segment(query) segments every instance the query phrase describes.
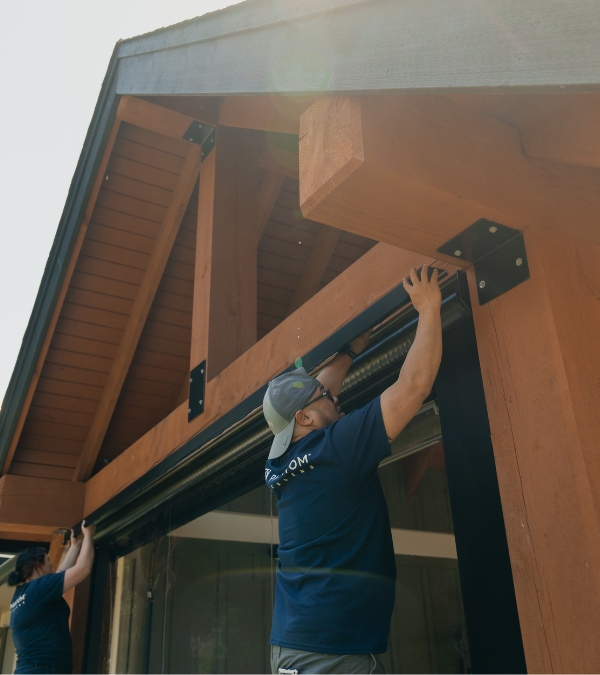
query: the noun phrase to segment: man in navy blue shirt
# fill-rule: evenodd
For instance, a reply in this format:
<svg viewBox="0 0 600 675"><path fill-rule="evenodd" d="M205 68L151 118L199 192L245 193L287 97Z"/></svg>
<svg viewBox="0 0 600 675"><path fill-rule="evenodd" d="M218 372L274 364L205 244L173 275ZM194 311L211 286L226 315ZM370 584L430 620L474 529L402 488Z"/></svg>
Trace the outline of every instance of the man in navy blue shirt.
<svg viewBox="0 0 600 675"><path fill-rule="evenodd" d="M387 505L376 473L379 463L390 454L390 444L419 410L432 388L442 355L441 298L435 270L430 281L424 266L420 279L413 268L403 284L420 316L415 339L396 382L365 407L343 416L336 400L353 358L368 345L368 334L354 341L313 378L301 368L276 378L269 385L263 401L263 413L275 436L266 466L266 482L277 497L279 513L279 538L276 597L271 638L271 663L273 673L384 673L378 655L386 651L394 602L396 569Z"/></svg>

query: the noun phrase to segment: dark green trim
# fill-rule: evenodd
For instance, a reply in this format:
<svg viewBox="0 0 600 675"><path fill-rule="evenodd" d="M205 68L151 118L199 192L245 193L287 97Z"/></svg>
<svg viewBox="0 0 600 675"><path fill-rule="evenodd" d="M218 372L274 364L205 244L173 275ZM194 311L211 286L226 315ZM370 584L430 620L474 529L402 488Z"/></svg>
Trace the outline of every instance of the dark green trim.
<svg viewBox="0 0 600 675"><path fill-rule="evenodd" d="M118 62L116 55L118 45L111 58L99 97L73 178L59 225L11 379L6 392L0 413L0 466L3 466L51 319L71 255L108 135L114 119L119 98L116 94L116 77Z"/></svg>

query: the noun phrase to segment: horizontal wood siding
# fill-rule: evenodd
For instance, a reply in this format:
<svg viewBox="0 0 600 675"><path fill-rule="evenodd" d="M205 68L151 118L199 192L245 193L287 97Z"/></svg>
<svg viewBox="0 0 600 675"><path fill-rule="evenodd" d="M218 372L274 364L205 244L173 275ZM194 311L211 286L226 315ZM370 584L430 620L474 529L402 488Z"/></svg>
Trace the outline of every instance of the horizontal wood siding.
<svg viewBox="0 0 600 675"><path fill-rule="evenodd" d="M186 143L124 123L121 124L66 296L9 473L24 476L72 480L102 396L164 218L186 157ZM187 207L94 468L96 473L169 415L185 397L189 376L198 198L197 185ZM323 226L302 216L299 205L299 181L286 177L258 246L258 298L257 339L261 339L289 314L290 305ZM326 285L374 245L373 240L343 232L317 288ZM261 170L259 180L266 174Z"/></svg>
<svg viewBox="0 0 600 675"><path fill-rule="evenodd" d="M26 476L49 477L70 482L104 387L163 218L184 160L187 144L123 123L115 143L57 326L9 473ZM153 420L141 423L133 413L131 425L124 430L133 441L153 425L158 410L162 417L172 409L180 390L180 384L174 385L171 369L184 363L183 354L188 350L195 233L193 210L173 251L172 262L161 287L135 362L140 381L131 383L127 393L136 392L152 405L145 414ZM161 377L156 375L156 360L163 363L162 372L169 372ZM123 414L116 410L121 427ZM191 264L192 270L180 271Z"/></svg>

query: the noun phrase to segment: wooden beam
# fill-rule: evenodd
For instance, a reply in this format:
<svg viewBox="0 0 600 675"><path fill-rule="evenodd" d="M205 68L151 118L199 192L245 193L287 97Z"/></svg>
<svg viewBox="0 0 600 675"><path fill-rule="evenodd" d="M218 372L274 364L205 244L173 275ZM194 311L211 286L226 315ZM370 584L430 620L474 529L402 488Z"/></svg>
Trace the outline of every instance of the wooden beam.
<svg viewBox="0 0 600 675"><path fill-rule="evenodd" d="M50 543L54 535L50 534L39 534L28 532L24 532L17 530L4 530L0 529L0 539L10 540L25 541L37 542ZM50 532L56 532L55 527Z"/></svg>
<svg viewBox="0 0 600 675"><path fill-rule="evenodd" d="M67 481L20 476L8 474L0 478L0 531L48 535L53 533L58 528L70 527L81 518L85 486Z"/></svg>
<svg viewBox="0 0 600 675"><path fill-rule="evenodd" d="M264 147L258 158L258 166L271 172L278 173L296 180L299 180L299 156L289 151L276 147Z"/></svg>
<svg viewBox="0 0 600 675"><path fill-rule="evenodd" d="M340 229L332 228L326 225L322 225L316 240L315 245L310 255L289 306L287 314L291 314L309 299L318 292L322 279L336 247L341 233Z"/></svg>
<svg viewBox="0 0 600 675"><path fill-rule="evenodd" d="M122 96L116 113L117 119L175 139L187 142L184 136L192 122L199 121L207 124L211 123L204 120L199 120L188 115L154 104L133 96Z"/></svg>
<svg viewBox="0 0 600 675"><path fill-rule="evenodd" d="M161 279L184 214L199 174L201 159L201 147L190 144L187 156L152 252L116 355L107 380L73 477L74 481L88 480L93 469L140 337Z"/></svg>
<svg viewBox="0 0 600 675"><path fill-rule="evenodd" d="M597 171L583 167L570 167L528 159L523 154L518 130L443 97L423 96L391 96L387 97L331 97L316 103L302 116L300 150L300 204L306 217L382 241L434 256L436 249L480 218L486 218L522 230L535 223L566 234L600 244L597 216L600 208Z"/></svg>
<svg viewBox="0 0 600 675"><path fill-rule="evenodd" d="M425 264L438 265L452 273L457 267L384 244L378 244L303 305L298 311L286 319L207 384L205 412L189 424L187 420L187 404L181 406L87 482L85 514L91 513L203 429L218 419L295 361L298 356L306 353L401 282L402 278L411 267Z"/></svg>
<svg viewBox="0 0 600 675"><path fill-rule="evenodd" d="M218 121L220 125L250 129L287 133L298 135L300 126L300 118L302 114L318 97L288 96L229 96L221 98L220 103Z"/></svg>
<svg viewBox="0 0 600 675"><path fill-rule="evenodd" d="M257 243L260 241L267 223L271 215L272 211L286 176L277 172L269 171L265 171L264 176L259 188L257 198Z"/></svg>
<svg viewBox="0 0 600 675"><path fill-rule="evenodd" d="M202 167L200 183L192 329L191 368L207 359L207 380L212 379L256 342L257 326L257 248L256 229L257 207L257 148L255 140L244 131L224 128L219 130L217 145Z"/></svg>
<svg viewBox="0 0 600 675"><path fill-rule="evenodd" d="M528 672L597 672L600 659L600 569L596 563L600 558L600 465L598 461L598 439L600 435L600 321L600 247L535 226L527 230L525 237L531 279L482 307L478 304L473 269L468 271L476 333L523 640Z"/></svg>
<svg viewBox="0 0 600 675"><path fill-rule="evenodd" d="M575 93L551 94L534 94L459 94L449 95L450 98L460 104L488 115L504 123L513 125L519 129L525 155L532 158L568 164L600 168L600 93L579 94Z"/></svg>
<svg viewBox="0 0 600 675"><path fill-rule="evenodd" d="M99 192L103 182L106 170L119 129L120 121L115 120L110 131L86 207L84 213L78 234L60 290L36 365L17 423L2 469L2 475L8 474L21 434L41 373L54 333L73 274Z"/></svg>

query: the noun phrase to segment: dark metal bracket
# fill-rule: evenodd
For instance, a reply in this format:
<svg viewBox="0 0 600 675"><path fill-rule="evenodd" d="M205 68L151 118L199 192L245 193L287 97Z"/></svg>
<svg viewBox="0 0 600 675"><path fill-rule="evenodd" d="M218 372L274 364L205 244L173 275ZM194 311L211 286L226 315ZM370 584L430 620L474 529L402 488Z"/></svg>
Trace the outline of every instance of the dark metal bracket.
<svg viewBox="0 0 600 675"><path fill-rule="evenodd" d="M444 254L474 263L479 301L480 305L484 305L525 281L530 277L525 247L522 233L517 230L486 219L480 219L461 233L436 250Z"/></svg>
<svg viewBox="0 0 600 675"><path fill-rule="evenodd" d="M205 390L206 372L206 359L190 372L189 387L189 395L188 422L190 422L198 416L204 411Z"/></svg>
<svg viewBox="0 0 600 675"><path fill-rule="evenodd" d="M202 146L202 153L201 162L203 162L214 147L215 143L215 127L197 121L193 121L188 128L182 137L183 140Z"/></svg>

